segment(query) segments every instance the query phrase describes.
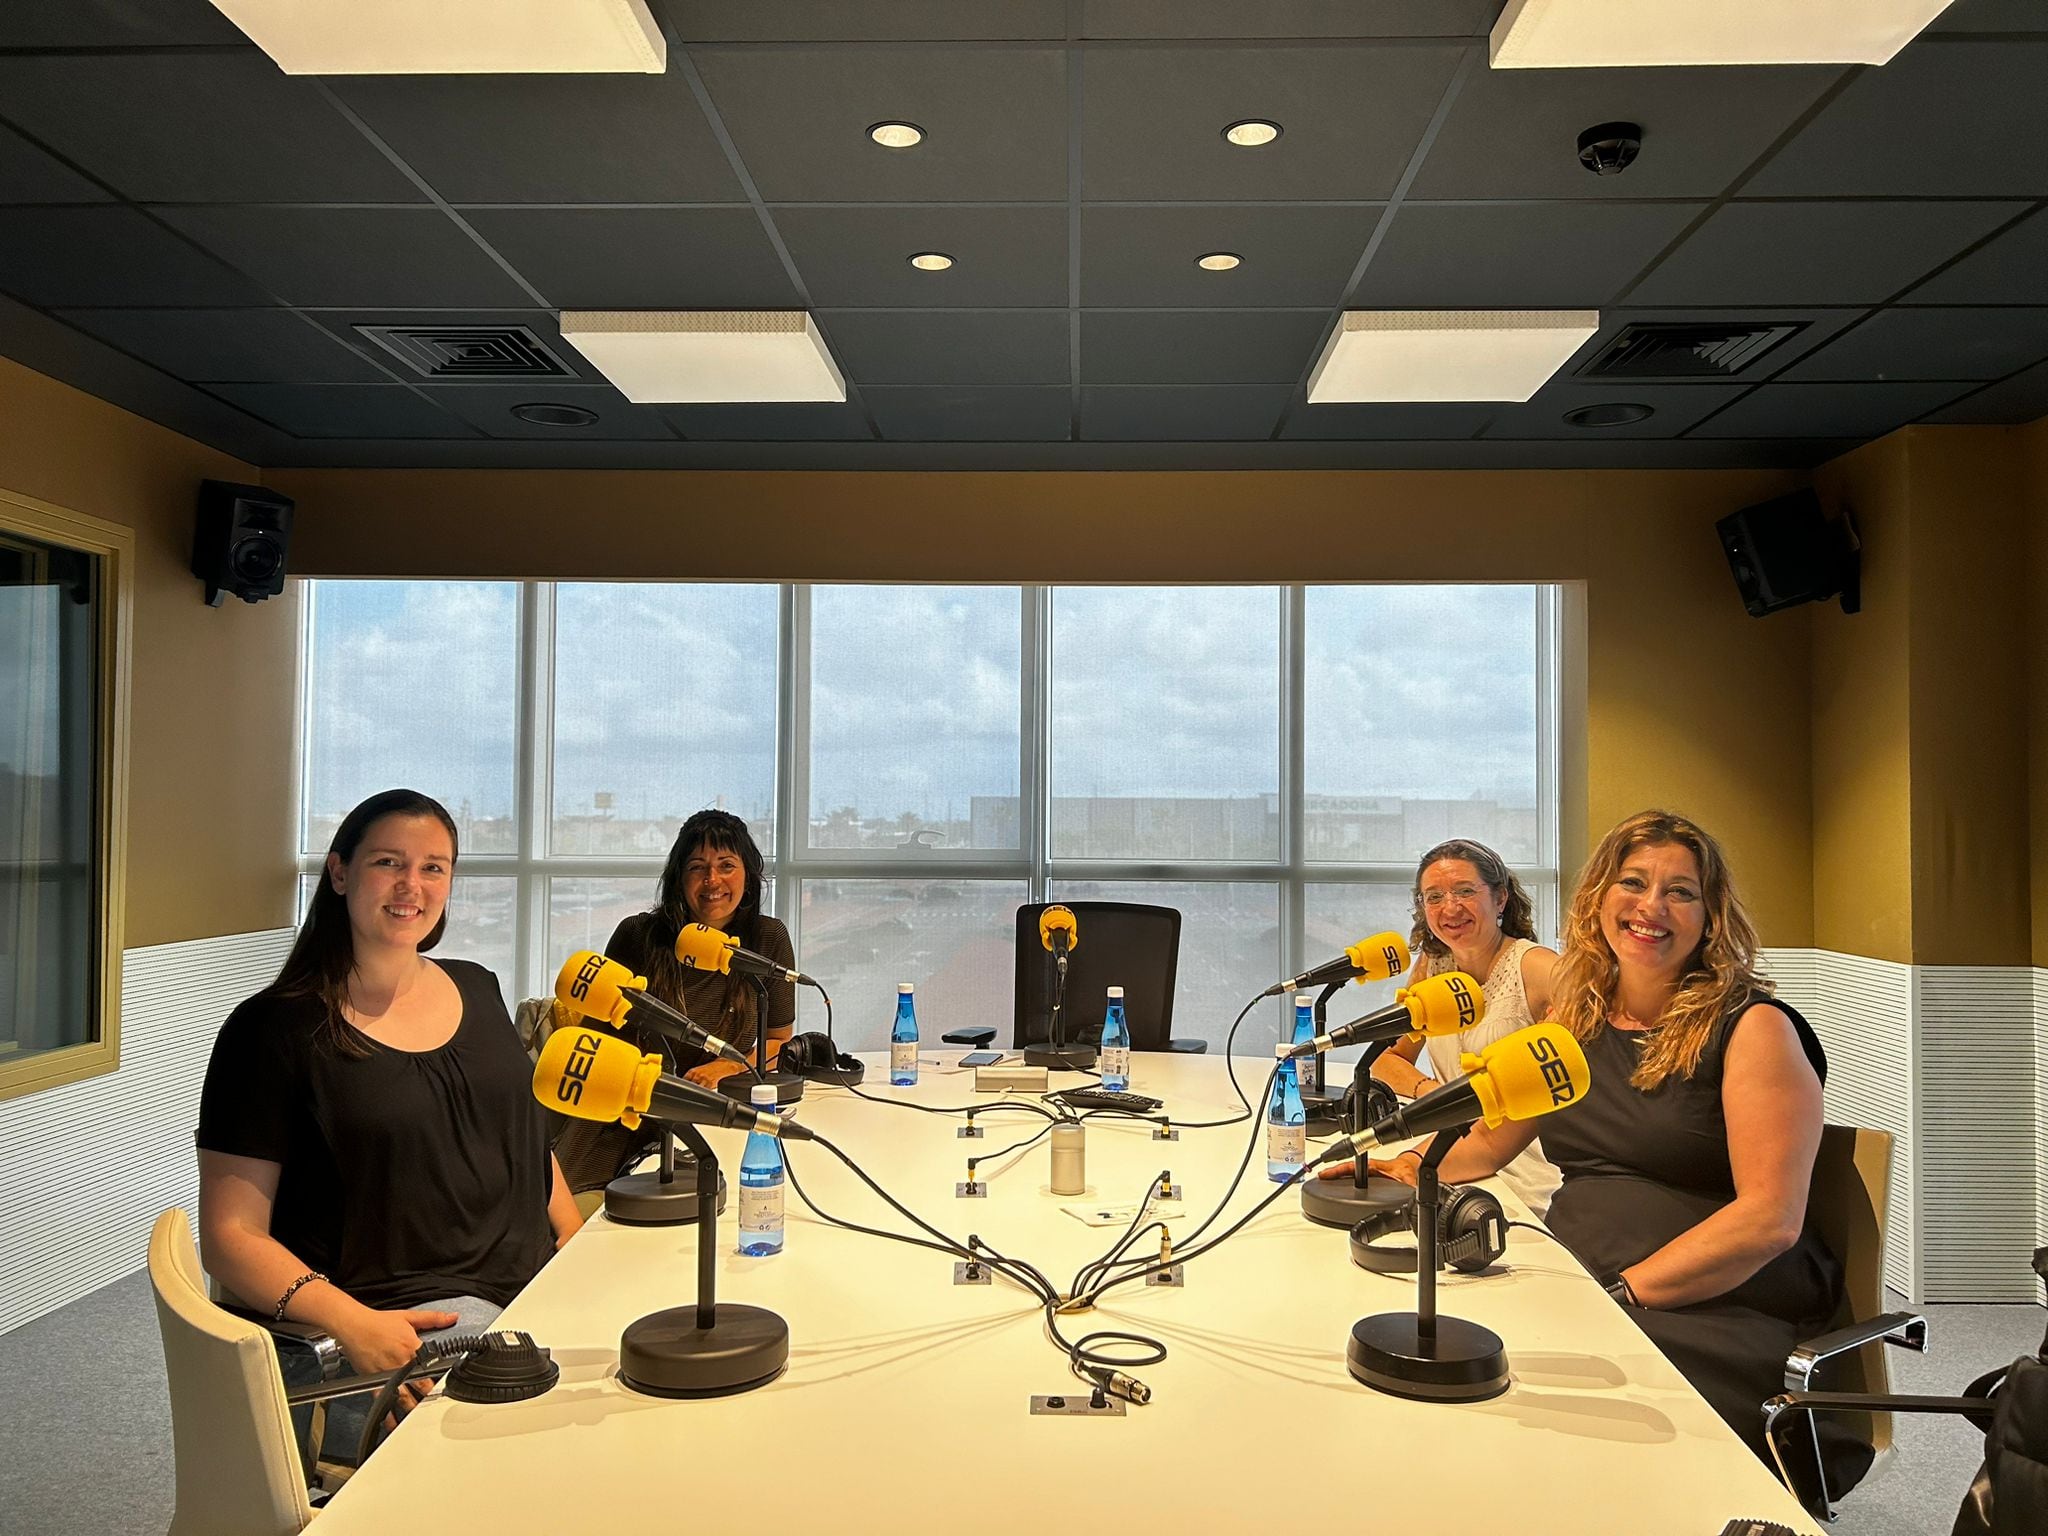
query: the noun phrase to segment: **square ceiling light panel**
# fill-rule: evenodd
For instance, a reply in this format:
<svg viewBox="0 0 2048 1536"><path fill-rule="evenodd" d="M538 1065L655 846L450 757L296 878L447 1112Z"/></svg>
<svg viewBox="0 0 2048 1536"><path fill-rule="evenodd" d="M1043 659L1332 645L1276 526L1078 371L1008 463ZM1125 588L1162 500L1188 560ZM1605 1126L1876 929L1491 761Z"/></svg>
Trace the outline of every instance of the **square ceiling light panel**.
<svg viewBox="0 0 2048 1536"><path fill-rule="evenodd" d="M525 73L665 73L665 40L642 0L213 0L214 4L288 75L364 75Z"/></svg>
<svg viewBox="0 0 2048 1536"><path fill-rule="evenodd" d="M1642 66L1855 63L1884 65L1946 8L1951 0L1509 0L1491 32L1490 60L1494 68L1576 68Z"/></svg>
<svg viewBox="0 0 2048 1536"><path fill-rule="evenodd" d="M630 400L637 403L717 403L844 402L845 382L809 313L798 311L705 311L701 312L565 311L560 316L561 335Z"/></svg>
<svg viewBox="0 0 2048 1536"><path fill-rule="evenodd" d="M1598 311L1346 311L1310 376L1308 404L1399 402L1527 401L1599 330Z"/></svg>

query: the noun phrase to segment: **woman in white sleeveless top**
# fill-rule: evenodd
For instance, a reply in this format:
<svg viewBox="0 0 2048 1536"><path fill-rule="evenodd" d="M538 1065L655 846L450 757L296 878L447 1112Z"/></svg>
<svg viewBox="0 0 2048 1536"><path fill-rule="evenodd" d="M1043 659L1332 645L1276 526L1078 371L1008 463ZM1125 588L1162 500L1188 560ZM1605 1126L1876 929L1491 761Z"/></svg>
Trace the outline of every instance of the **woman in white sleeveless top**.
<svg viewBox="0 0 2048 1536"><path fill-rule="evenodd" d="M1373 1074L1405 1097L1425 1093L1460 1074L1458 1058L1547 1016L1557 953L1535 943L1532 901L1498 855L1477 842L1456 838L1431 849L1420 861L1413 893L1414 926L1410 946L1416 958L1410 981L1457 969L1482 980L1485 1014L1474 1029L1423 1041L1402 1041L1376 1061ZM1505 1182L1541 1219L1561 1179L1557 1169L1543 1156L1540 1137L1500 1171ZM1426 1045L1428 1071L1417 1066Z"/></svg>

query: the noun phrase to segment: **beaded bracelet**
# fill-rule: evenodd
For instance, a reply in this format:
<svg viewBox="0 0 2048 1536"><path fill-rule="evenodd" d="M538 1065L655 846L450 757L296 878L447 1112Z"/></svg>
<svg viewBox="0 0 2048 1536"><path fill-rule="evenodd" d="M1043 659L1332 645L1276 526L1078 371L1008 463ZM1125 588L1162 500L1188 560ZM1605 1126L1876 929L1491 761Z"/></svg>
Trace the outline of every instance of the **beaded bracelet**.
<svg viewBox="0 0 2048 1536"><path fill-rule="evenodd" d="M285 1319L288 1304L301 1288L314 1281L325 1281L329 1278L325 1274L315 1271L310 1271L301 1275L290 1284L279 1298L274 1311L274 1321L282 1323Z"/></svg>

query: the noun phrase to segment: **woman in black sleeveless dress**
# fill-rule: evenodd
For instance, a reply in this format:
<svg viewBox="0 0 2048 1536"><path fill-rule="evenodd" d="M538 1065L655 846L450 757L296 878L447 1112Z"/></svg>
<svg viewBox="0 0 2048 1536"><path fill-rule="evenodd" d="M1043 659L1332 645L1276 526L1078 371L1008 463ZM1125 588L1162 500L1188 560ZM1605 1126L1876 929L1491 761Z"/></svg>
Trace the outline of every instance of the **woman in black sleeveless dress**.
<svg viewBox="0 0 2048 1536"><path fill-rule="evenodd" d="M1577 1106L1539 1121L1476 1127L1446 1158L1441 1171L1448 1182L1483 1177L1505 1164L1541 1129L1543 1147L1564 1176L1547 1223L1739 1435L1766 1461L1760 1405L1783 1388L1784 1362L1794 1344L1829 1327L1840 1295L1840 1268L1807 1217L1806 1202L1821 1131L1825 1055L1811 1028L1795 1010L1774 1000L1755 970L1757 942L1714 839L1682 816L1646 811L1613 828L1588 862L1568 915L1551 1014L1584 1044L1591 1085ZM1870 1450L1824 1419L1821 1428L1831 1491L1844 1492L1868 1469ZM1385 1168L1412 1179L1412 1158Z"/></svg>

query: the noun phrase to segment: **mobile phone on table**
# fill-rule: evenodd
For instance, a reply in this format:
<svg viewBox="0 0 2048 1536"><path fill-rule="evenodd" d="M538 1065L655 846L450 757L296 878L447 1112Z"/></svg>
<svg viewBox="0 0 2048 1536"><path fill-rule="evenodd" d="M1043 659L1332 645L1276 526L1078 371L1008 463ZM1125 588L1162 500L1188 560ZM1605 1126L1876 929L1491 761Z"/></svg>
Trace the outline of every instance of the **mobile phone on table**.
<svg viewBox="0 0 2048 1536"><path fill-rule="evenodd" d="M994 1065L1004 1060L1004 1052L990 1050L968 1052L961 1059L960 1066L968 1068L977 1068Z"/></svg>

